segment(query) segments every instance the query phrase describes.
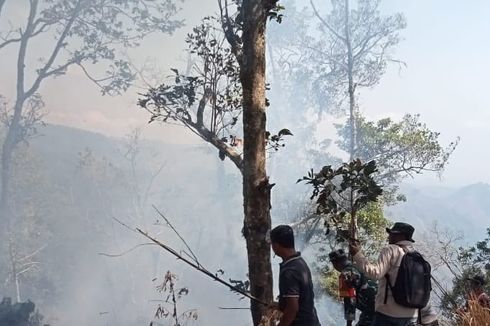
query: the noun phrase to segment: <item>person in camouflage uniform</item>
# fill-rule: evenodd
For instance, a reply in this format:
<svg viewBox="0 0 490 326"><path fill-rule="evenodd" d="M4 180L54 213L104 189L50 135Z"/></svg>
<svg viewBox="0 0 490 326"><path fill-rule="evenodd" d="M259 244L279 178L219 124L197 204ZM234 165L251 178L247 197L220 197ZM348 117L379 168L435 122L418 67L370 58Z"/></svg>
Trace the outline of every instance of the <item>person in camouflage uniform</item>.
<svg viewBox="0 0 490 326"><path fill-rule="evenodd" d="M329 253L329 258L335 269L341 273L341 277L347 282L348 286L355 290L355 297L344 297L344 315L347 322L347 326L351 326L356 318L356 308L361 312L356 326L370 326L373 322L375 311L375 298L377 291L377 284L375 281L367 279L348 259L348 257L342 249L338 249Z"/></svg>

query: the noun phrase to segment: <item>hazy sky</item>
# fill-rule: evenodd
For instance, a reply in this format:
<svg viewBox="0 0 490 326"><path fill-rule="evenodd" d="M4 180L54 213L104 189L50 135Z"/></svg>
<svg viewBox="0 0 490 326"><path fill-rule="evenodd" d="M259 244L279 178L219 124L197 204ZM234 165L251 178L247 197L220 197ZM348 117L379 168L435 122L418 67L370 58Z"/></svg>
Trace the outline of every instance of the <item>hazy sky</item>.
<svg viewBox="0 0 490 326"><path fill-rule="evenodd" d="M443 184L460 185L481 181L490 183L490 175L487 171L486 162L490 157L488 150L490 111L488 107L486 78L490 70L490 63L487 58L490 45L490 1L482 0L463 1L445 0L384 0L383 10L388 13L398 11L406 15L408 26L403 33L404 40L396 49L397 57L409 65L401 71L393 67L374 90L363 91L360 103L362 111L370 118L379 118L387 116L400 117L407 112L421 114L421 119L434 129L440 132L444 145L461 136L461 141L446 171ZM199 140L176 127L147 126L148 115L136 108L137 90L133 90L121 97L102 97L96 88L81 75L79 71L72 69L68 75L45 83L41 89L48 111L47 121L95 131L113 136L123 136L131 128L145 125L145 136L175 143L192 143ZM184 47L183 37L201 17L216 11L216 0L186 0L181 16L186 18L187 26L172 36L154 36L132 55L141 62L148 56L158 61L164 71L169 66L184 66L182 51ZM12 96L13 76L10 68L14 65L14 52L3 49L0 53L0 94ZM21 1L9 1L6 10L10 10L9 18L13 19L22 15L22 8L13 6ZM436 183L436 177L417 178L416 183ZM320 128L327 136L332 127L326 124Z"/></svg>
<svg viewBox="0 0 490 326"><path fill-rule="evenodd" d="M488 53L490 46L490 21L488 17L490 10L490 2L485 0L475 1L425 1L421 0L413 1L391 0L386 2L388 10L397 10L405 13L408 21L408 27L404 33L405 41L400 44L397 50L399 57L409 65L400 74L394 69L384 78L379 86L370 92L364 94L365 113L372 112L381 116L387 113L400 116L407 112L420 113L422 119L433 129L441 132L441 139L447 143L459 136L461 141L451 160L445 174L444 181L450 184L464 184L481 181L490 183L490 174L485 166L490 156L488 151L490 135L490 110L487 87L490 68Z"/></svg>

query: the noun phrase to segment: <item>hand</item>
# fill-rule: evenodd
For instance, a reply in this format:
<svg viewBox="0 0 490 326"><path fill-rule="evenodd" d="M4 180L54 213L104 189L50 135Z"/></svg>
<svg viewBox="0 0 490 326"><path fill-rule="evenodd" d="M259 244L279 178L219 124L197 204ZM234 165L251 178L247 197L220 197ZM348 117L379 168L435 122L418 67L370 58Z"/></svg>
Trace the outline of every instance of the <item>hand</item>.
<svg viewBox="0 0 490 326"><path fill-rule="evenodd" d="M354 256L359 252L361 251L361 247L359 242L352 242L350 243L349 244L349 253L353 256Z"/></svg>

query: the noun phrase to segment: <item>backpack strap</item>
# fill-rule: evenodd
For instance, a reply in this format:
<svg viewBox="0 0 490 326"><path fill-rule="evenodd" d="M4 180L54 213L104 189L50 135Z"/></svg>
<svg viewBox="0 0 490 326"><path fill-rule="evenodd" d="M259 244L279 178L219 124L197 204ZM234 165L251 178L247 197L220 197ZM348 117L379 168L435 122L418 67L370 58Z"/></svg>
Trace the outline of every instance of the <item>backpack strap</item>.
<svg viewBox="0 0 490 326"><path fill-rule="evenodd" d="M391 290L391 285L390 281L389 276L388 274L385 275L386 283L387 283L385 287L385 293L384 304L387 304L388 291L389 287Z"/></svg>
<svg viewBox="0 0 490 326"><path fill-rule="evenodd" d="M396 244L398 246L403 250L405 254L411 251L409 249L406 245L398 244L400 243Z"/></svg>

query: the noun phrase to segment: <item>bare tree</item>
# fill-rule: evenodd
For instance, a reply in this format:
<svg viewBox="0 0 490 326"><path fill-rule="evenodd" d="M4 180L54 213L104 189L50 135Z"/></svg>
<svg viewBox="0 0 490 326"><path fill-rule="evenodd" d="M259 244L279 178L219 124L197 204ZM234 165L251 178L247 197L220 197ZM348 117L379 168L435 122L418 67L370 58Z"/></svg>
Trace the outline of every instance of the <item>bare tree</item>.
<svg viewBox="0 0 490 326"><path fill-rule="evenodd" d="M126 136L123 148L123 155L129 166L130 172L127 178L128 184L131 191L134 209L139 223L146 223L146 217L145 210L148 206L148 201L154 188L155 182L158 177L161 173L166 165L166 162L160 163L156 168L149 171L144 170L149 173L149 177L142 177L139 172L143 169L140 165L142 160L141 151L143 150L141 142L141 129L135 128L130 131Z"/></svg>
<svg viewBox="0 0 490 326"><path fill-rule="evenodd" d="M12 155L18 143L25 140L26 131L22 121L26 119L29 103L39 98L38 91L45 80L66 74L69 67L77 67L106 94L117 94L127 89L134 78L128 62L119 57L118 50L138 46L142 38L154 32L170 33L183 24L172 18L178 8L169 0L157 3L149 0L102 1L84 0L53 1L27 0L28 16L21 26L14 26L12 22L8 31L0 31L0 49L17 45L16 72L16 92L6 133L2 146L1 161L1 175L0 214L8 230L10 226L9 201ZM39 58L40 67L33 67L28 59L36 56L36 50L33 46L33 41L42 37L46 38L44 45L50 49L46 58ZM91 71L95 65L106 66L107 72L102 76L97 76ZM0 10L5 3L15 5L15 3L2 0Z"/></svg>
<svg viewBox="0 0 490 326"><path fill-rule="evenodd" d="M357 97L359 88L376 86L383 75L389 62L400 62L393 59L390 50L400 42L399 31L406 26L404 17L400 14L389 16L382 16L379 11L379 0L357 0L355 8L351 7L351 0L331 0L332 9L328 15L322 15L316 8L313 0L309 0L316 16L320 22L321 39L309 47L312 54L311 58L318 63L319 73L317 79L319 90L325 92L331 97L334 104L340 107L347 97L350 129L350 140L349 153L351 161L356 158L356 116L358 109Z"/></svg>
<svg viewBox="0 0 490 326"><path fill-rule="evenodd" d="M8 261L10 268L6 284L11 283L14 285L14 289L17 302L21 302L21 278L27 273L37 268L40 263L37 258L38 253L46 246L44 245L34 249L22 245L22 240L18 239L18 234L15 232L9 232L7 236ZM43 110L44 104L41 97L36 94L27 100L25 107L25 113L19 123L21 134L19 138L19 143L22 139L26 144L32 138L37 135L37 127L42 124ZM6 130L12 125L13 115L12 109L4 97L0 95L0 122ZM15 159L16 163L22 165L21 171L23 170L26 157L22 162ZM22 208L15 211L23 212ZM26 250L32 250L26 254ZM24 152L21 156L25 156ZM17 183L15 186L18 187Z"/></svg>
<svg viewBox="0 0 490 326"><path fill-rule="evenodd" d="M5 235L5 245L0 259L4 268L2 276L6 276L2 289L16 298L16 302L24 299L22 293L27 290L24 286L40 275L42 263L42 252L48 243L47 227L43 220L47 211L39 197L42 192L48 190L46 177L39 169L39 162L34 153L30 151L30 147L25 143L20 145L13 158L14 165L12 173L13 177L11 197L12 213L12 231ZM0 113L0 120L5 121L6 111ZM37 119L26 119L31 121L23 121L28 125Z"/></svg>
<svg viewBox="0 0 490 326"><path fill-rule="evenodd" d="M349 118L349 144L347 152L349 153L349 162L353 162L358 156L357 149L358 145L356 120L358 115L358 90L362 87L374 87L385 72L388 62L393 61L390 51L400 40L398 32L405 27L405 20L401 14L383 17L379 11L379 0L357 0L354 7L351 6L351 0L331 0L331 11L326 15L322 15L315 6L314 0L309 0L315 15L319 21L320 38L313 40L309 38L304 45L310 54L308 64L312 64L316 68L314 74L316 91L320 94L322 98L329 97L332 105L344 112L344 101L347 100L347 110ZM356 239L357 219L352 217L351 228L352 232L351 236ZM351 195L349 200L352 204L354 199Z"/></svg>
<svg viewBox="0 0 490 326"><path fill-rule="evenodd" d="M452 319L454 317L453 313L458 310L461 303L460 298L451 296L454 288L458 288L461 284L460 280L464 280L468 273L468 269L461 260L461 252L462 248L460 246L464 238L462 234L448 229L440 227L437 223L434 223L427 232L423 234L423 238L419 245L421 251L431 264L432 268L433 293L435 298L431 299L438 304L442 311L442 318L447 319ZM474 266L470 266L469 270L473 271ZM457 292L462 289L457 289Z"/></svg>
<svg viewBox="0 0 490 326"><path fill-rule="evenodd" d="M126 136L123 148L123 155L129 166L129 172L125 179L127 179L127 185L130 191L132 204L132 208L135 213L135 217L132 223L140 225L146 229L148 225L148 211L150 200L154 194L156 182L162 172L167 165L166 161L153 165L153 162L159 161L157 155L153 155L153 160L148 164L144 164L142 152L144 149L141 139L141 134L142 130L139 128L134 128ZM156 276L158 273L158 268L160 257L157 251L152 252L153 275ZM146 175L142 175L143 170Z"/></svg>
<svg viewBox="0 0 490 326"><path fill-rule="evenodd" d="M40 263L36 258L36 255L45 248L45 245L40 247L26 255L21 255L16 249L21 247L15 242L15 237L10 234L8 243L10 267L11 267L9 278L8 277L7 282L12 282L15 286L16 298L17 302L22 302L21 290L20 286L21 282L21 278L24 274L29 272L37 268Z"/></svg>

